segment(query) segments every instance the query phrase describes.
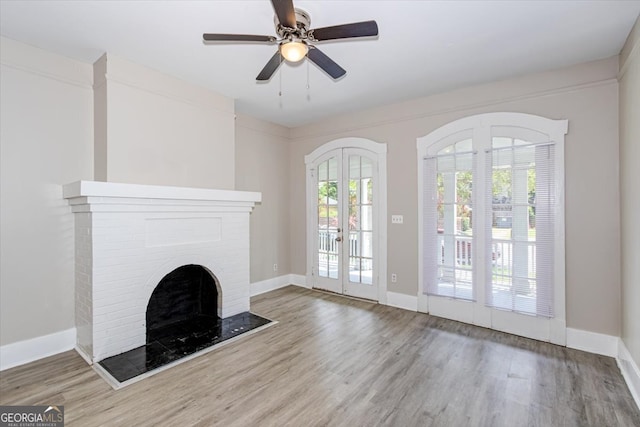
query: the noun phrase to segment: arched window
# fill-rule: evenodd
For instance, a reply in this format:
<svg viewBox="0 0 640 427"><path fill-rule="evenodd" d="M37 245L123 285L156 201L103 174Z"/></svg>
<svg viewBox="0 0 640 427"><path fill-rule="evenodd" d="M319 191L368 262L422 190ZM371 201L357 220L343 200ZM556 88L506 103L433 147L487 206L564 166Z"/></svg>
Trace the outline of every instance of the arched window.
<svg viewBox="0 0 640 427"><path fill-rule="evenodd" d="M567 122L518 113L491 113L465 118L451 123L418 140L421 232L419 310L434 314L534 338L564 344L565 338L564 279L564 251L563 148Z"/></svg>

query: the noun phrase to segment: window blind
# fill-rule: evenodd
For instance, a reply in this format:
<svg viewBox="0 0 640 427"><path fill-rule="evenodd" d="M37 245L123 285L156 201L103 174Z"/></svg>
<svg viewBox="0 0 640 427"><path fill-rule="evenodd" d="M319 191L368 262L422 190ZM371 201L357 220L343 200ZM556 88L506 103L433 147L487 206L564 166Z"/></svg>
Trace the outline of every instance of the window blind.
<svg viewBox="0 0 640 427"><path fill-rule="evenodd" d="M513 145L488 150L486 154L486 179L484 193L486 208L485 229L485 254L492 254L486 257L486 304L491 307L540 316L553 317L554 261L554 225L556 196L554 179L555 169L555 143L531 144L516 141Z"/></svg>
<svg viewBox="0 0 640 427"><path fill-rule="evenodd" d="M473 225L472 221L473 197L473 181L475 173L475 152L457 152L424 158L423 231L423 265L424 293L469 300L475 300L475 293L473 283Z"/></svg>

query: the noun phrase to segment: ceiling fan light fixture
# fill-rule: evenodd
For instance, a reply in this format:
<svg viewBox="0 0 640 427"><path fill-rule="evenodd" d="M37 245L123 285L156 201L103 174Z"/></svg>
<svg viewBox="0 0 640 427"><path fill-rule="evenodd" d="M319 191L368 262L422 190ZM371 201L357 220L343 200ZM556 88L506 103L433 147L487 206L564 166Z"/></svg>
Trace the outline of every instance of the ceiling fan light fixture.
<svg viewBox="0 0 640 427"><path fill-rule="evenodd" d="M280 46L280 52L284 59L290 62L298 62L303 59L306 55L309 49L305 43L298 41L290 41L285 43Z"/></svg>
<svg viewBox="0 0 640 427"><path fill-rule="evenodd" d="M315 46L316 42L351 39L362 37L371 37L379 35L377 23L373 20L343 24L317 28L310 28L311 21L310 16L306 11L294 7L293 0L270 0L275 13L274 22L277 37L264 35L242 34L203 33L203 42L250 42L270 44L278 43L278 49L268 61L255 79L260 82L269 81L284 61L296 64L306 58L317 66L335 81L347 74L344 69Z"/></svg>

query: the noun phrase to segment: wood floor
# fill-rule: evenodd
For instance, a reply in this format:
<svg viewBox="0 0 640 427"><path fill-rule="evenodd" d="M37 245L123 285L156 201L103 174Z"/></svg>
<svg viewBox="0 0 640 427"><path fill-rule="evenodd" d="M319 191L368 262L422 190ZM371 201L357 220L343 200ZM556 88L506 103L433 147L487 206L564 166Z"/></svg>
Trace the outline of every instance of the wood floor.
<svg viewBox="0 0 640 427"><path fill-rule="evenodd" d="M65 353L0 373L0 404L14 404L64 405L66 426L328 426L509 426L640 426L640 415L613 359L607 358L421 314L289 286L251 299L254 313L279 321L276 325L115 392L74 352Z"/></svg>

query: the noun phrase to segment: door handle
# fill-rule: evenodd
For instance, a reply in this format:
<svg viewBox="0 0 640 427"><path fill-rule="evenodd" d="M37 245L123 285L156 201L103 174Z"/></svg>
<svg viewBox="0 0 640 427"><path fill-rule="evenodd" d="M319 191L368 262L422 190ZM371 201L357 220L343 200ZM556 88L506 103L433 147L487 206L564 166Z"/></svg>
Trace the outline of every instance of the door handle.
<svg viewBox="0 0 640 427"><path fill-rule="evenodd" d="M341 236L337 236L339 237L336 237L335 241L337 242L341 242L342 241L342 237Z"/></svg>

